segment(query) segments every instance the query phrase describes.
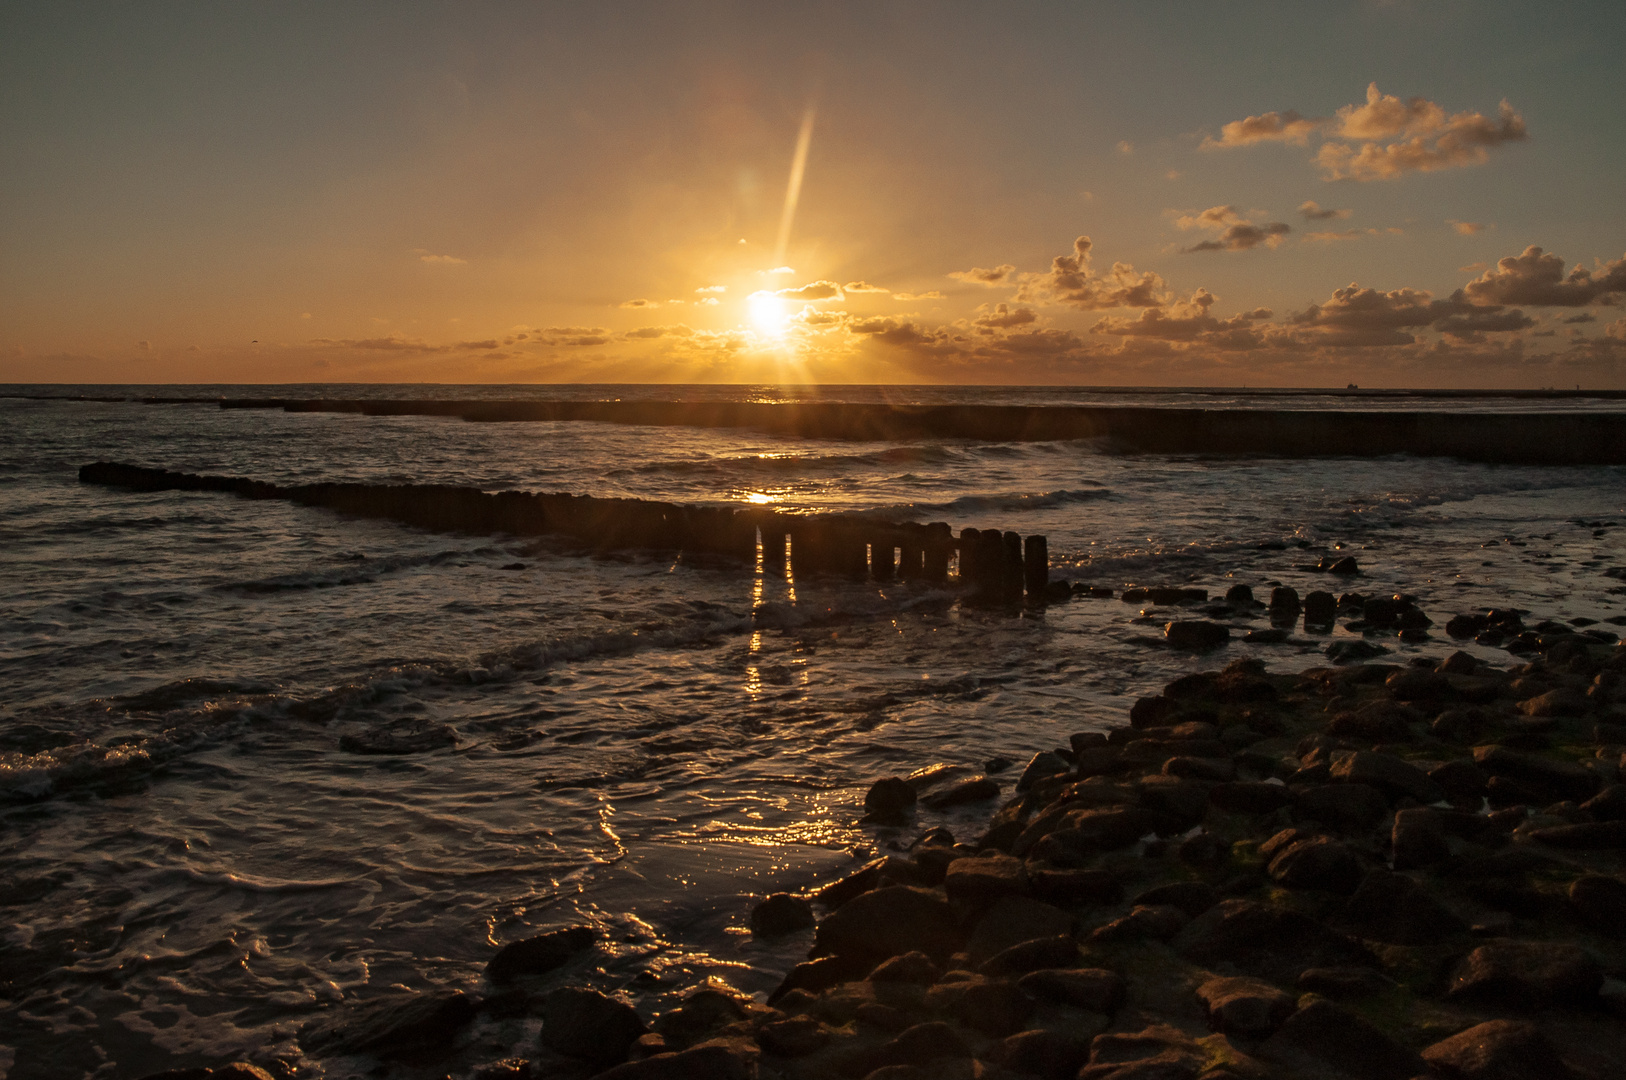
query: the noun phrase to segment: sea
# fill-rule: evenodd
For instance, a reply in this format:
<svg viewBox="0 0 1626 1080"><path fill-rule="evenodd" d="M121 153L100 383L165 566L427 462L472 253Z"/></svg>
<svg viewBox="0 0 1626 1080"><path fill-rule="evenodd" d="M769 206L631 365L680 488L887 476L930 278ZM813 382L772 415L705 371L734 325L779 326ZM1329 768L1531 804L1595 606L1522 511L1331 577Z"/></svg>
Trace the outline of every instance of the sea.
<svg viewBox="0 0 1626 1080"><path fill-rule="evenodd" d="M876 779L943 766L946 776L989 774L1008 796L1031 755L1125 723L1131 704L1178 675L1254 656L1278 672L1320 665L1347 628L1249 644L1265 613L1228 616L1232 644L1203 656L1167 649L1161 627L1202 610L1123 602L1126 586L1293 588L1412 595L1435 623L1427 641L1375 638L1395 664L1463 649L1504 667L1518 658L1443 633L1451 615L1498 606L1611 634L1626 621L1626 468L1499 466L1409 455L1296 459L1129 454L1095 442L833 442L733 430L220 409L212 397L394 397L997 403L1472 412L1620 411L1614 399L982 387L328 386L0 386L0 1077L122 1078L246 1057L290 1076L380 1075L370 1059L309 1056L299 1031L348 1007L398 994L490 993L482 971L500 944L566 925L597 927L601 946L552 978L619 993L650 1017L708 978L762 998L807 951L808 936L753 937L748 914L765 894L809 889L939 826L974 840L997 803L918 812L906 828L863 823L863 795ZM1046 535L1054 577L1114 592L1026 611L970 607L952 587L830 579L668 553L579 553L537 537L442 534L285 503L194 492L137 493L79 484L77 468L95 460L294 482L428 483L858 514ZM482 1015L465 1034L459 1061L528 1056L538 1021ZM356 737L381 730L432 733L428 750L399 755L358 753ZM1335 581L1316 563L1353 554L1362 575Z"/></svg>

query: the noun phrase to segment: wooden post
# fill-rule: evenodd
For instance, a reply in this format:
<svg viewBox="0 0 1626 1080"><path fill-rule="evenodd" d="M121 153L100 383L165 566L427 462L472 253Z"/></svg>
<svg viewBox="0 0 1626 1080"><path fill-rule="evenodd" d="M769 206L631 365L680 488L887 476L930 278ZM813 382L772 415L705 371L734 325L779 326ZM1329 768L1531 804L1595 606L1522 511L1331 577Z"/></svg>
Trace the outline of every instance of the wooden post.
<svg viewBox="0 0 1626 1080"><path fill-rule="evenodd" d="M1024 556L1025 586L1028 599L1035 603L1043 603L1046 596L1048 581L1048 555L1047 538L1042 535L1030 535L1025 539Z"/></svg>

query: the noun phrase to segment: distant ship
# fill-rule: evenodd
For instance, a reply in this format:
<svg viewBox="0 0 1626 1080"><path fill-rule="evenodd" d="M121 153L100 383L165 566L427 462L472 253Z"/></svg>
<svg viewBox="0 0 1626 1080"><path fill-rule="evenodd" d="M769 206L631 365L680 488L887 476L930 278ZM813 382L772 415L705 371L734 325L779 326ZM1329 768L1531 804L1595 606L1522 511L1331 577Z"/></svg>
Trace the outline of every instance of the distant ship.
<svg viewBox="0 0 1626 1080"><path fill-rule="evenodd" d="M1353 383L1349 383L1346 388L1348 390L1359 390L1357 384Z"/></svg>

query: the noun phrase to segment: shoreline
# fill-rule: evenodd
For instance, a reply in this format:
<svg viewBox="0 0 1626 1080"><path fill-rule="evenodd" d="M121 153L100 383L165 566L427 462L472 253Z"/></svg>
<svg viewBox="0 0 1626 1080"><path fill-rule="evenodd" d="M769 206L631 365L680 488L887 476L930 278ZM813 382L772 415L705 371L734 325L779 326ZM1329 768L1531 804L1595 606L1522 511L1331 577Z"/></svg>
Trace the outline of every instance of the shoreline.
<svg viewBox="0 0 1626 1080"><path fill-rule="evenodd" d="M1526 629L1511 612L1482 612L1452 620L1450 634L1514 633L1515 664L1503 671L1461 653L1403 666L1358 663L1277 675L1249 660L1179 679L1134 706L1126 726L1034 757L982 836L957 840L939 828L805 896L770 896L751 915L756 933L813 934L809 960L793 969L764 1006L718 984L700 986L648 1025L622 1000L557 980L593 957L594 931L567 927L503 946L487 968L488 996L427 995L354 1007L307 1027L301 1043L320 1054L373 1054L395 1063L385 1075L476 1077L875 1077L1224 1078L1228 1077L1615 1076L1626 1066L1626 887L1621 871L1626 844L1626 646L1546 622ZM911 802L988 796L917 777L878 780L866 801L870 821L908 824ZM477 1014L542 1036L528 1058L481 1058L458 1038ZM184 1076L253 1076L244 1065Z"/></svg>

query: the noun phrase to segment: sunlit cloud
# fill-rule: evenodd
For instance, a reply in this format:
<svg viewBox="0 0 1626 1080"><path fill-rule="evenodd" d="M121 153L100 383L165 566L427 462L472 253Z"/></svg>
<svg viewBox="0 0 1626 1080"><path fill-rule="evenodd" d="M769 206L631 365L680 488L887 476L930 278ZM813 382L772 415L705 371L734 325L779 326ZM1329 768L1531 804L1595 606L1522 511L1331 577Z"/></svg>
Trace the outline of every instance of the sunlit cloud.
<svg viewBox="0 0 1626 1080"><path fill-rule="evenodd" d="M689 327L681 324L672 326L657 326L637 328L626 332L622 335L626 340L646 339L653 339L670 336L687 337L693 335L695 331Z"/></svg>
<svg viewBox="0 0 1626 1080"><path fill-rule="evenodd" d="M1120 153L1126 155L1133 154L1135 148L1133 144L1127 140L1121 140L1116 145L1116 150Z"/></svg>
<svg viewBox="0 0 1626 1080"><path fill-rule="evenodd" d="M656 306L652 301L642 298L638 298L622 302L617 306L623 309L635 309L648 308Z"/></svg>
<svg viewBox="0 0 1626 1080"><path fill-rule="evenodd" d="M1016 296L1017 301L1036 303L1057 303L1085 310L1103 310L1121 307L1159 307L1167 301L1164 280L1154 272L1137 272L1131 264L1116 261L1108 275L1098 275L1091 266L1092 239L1086 235L1075 238L1072 252L1054 257L1050 268L1045 274L1024 274Z"/></svg>
<svg viewBox="0 0 1626 1080"><path fill-rule="evenodd" d="M1014 264L1002 264L993 268L972 267L968 270L951 272L946 276L955 280L987 287L995 287L1006 283L1016 271Z"/></svg>
<svg viewBox="0 0 1626 1080"><path fill-rule="evenodd" d="M1565 263L1561 257L1547 253L1539 246L1529 246L1520 255L1505 257L1464 288L1467 297L1477 304L1519 304L1533 306L1581 306L1617 297L1626 292L1626 257L1599 265L1597 274L1584 267L1577 266L1567 276L1563 272Z"/></svg>
<svg viewBox="0 0 1626 1080"><path fill-rule="evenodd" d="M795 274L795 270L791 267L787 265L780 265L764 272L773 275L791 275Z"/></svg>
<svg viewBox="0 0 1626 1080"><path fill-rule="evenodd" d="M861 280L848 282L842 286L842 290L847 293L888 293L892 291L886 287L875 285Z"/></svg>
<svg viewBox="0 0 1626 1080"><path fill-rule="evenodd" d="M799 287L776 290L775 295L786 300L808 302L834 299L839 300L844 298L842 287L835 282L820 280Z"/></svg>
<svg viewBox="0 0 1626 1080"><path fill-rule="evenodd" d="M1470 236L1481 232L1488 228L1487 224L1452 219L1448 219L1447 223L1452 226L1453 230L1461 235Z"/></svg>
<svg viewBox="0 0 1626 1080"><path fill-rule="evenodd" d="M432 265L457 266L467 265L467 260L447 254L435 254L423 252L418 255L421 262Z"/></svg>
<svg viewBox="0 0 1626 1080"><path fill-rule="evenodd" d="M1205 137L1201 145L1202 149L1215 149L1248 146L1266 142L1279 142L1305 146L1310 136L1326 124L1326 120L1305 118L1294 110L1282 112L1269 112L1222 125L1220 138Z"/></svg>
<svg viewBox="0 0 1626 1080"><path fill-rule="evenodd" d="M936 290L930 290L922 293L901 292L893 293L891 298L898 301L937 300L944 299L944 294Z"/></svg>
<svg viewBox="0 0 1626 1080"><path fill-rule="evenodd" d="M1308 220L1317 221L1338 220L1347 219L1351 214L1350 209L1321 208L1314 200L1307 200L1298 207L1298 212Z"/></svg>
<svg viewBox="0 0 1626 1080"><path fill-rule="evenodd" d="M1405 236L1405 229L1391 226L1383 228L1352 228L1343 230L1310 232L1305 234L1304 241L1328 244L1385 236Z"/></svg>
<svg viewBox="0 0 1626 1080"><path fill-rule="evenodd" d="M711 285L695 289L696 294L719 294L726 293L728 288L726 285Z"/></svg>
<svg viewBox="0 0 1626 1080"><path fill-rule="evenodd" d="M1278 247L1292 228L1284 222L1256 223L1243 218L1234 206L1224 205L1209 208L1198 213L1187 212L1176 219L1176 225L1183 230L1202 229L1219 231L1220 235L1215 239L1205 240L1182 250L1188 253L1212 251L1246 251L1262 245L1272 248Z"/></svg>

